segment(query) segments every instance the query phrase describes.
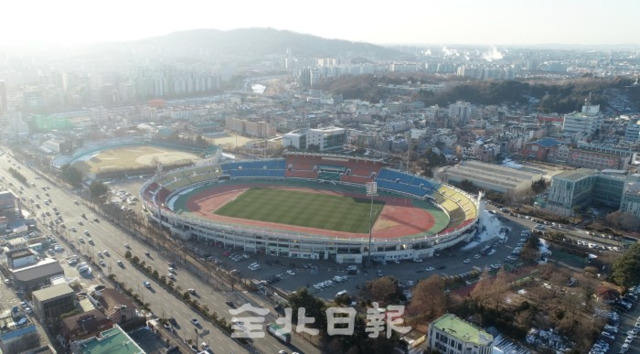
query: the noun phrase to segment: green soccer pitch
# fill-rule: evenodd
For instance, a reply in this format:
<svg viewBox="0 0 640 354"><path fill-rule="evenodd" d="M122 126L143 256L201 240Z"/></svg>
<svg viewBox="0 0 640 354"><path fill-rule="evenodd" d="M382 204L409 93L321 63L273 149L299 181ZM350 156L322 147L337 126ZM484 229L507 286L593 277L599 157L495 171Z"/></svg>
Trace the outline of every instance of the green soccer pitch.
<svg viewBox="0 0 640 354"><path fill-rule="evenodd" d="M369 233L369 227L370 199L331 195L307 192L264 188L251 188L243 193L234 200L217 210L215 214L231 217L263 221L314 228L355 233ZM374 223L384 206L384 201L373 200L373 219Z"/></svg>

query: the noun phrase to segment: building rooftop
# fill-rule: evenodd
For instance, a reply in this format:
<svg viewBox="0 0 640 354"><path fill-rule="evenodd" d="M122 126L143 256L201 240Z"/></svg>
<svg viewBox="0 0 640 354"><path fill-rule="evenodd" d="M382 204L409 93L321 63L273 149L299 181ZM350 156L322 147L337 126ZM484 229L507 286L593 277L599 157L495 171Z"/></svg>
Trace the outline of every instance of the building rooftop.
<svg viewBox="0 0 640 354"><path fill-rule="evenodd" d="M76 341L72 343L72 351L75 353L90 354L100 354L104 353L117 354L143 354L145 353L141 347L118 326L117 325L110 329L102 332L101 332L99 336L80 341Z"/></svg>
<svg viewBox="0 0 640 354"><path fill-rule="evenodd" d="M14 196L13 196L12 192L8 191L0 191L0 200L13 200Z"/></svg>
<svg viewBox="0 0 640 354"><path fill-rule="evenodd" d="M534 143L542 146L547 147L555 146L561 144L558 140L551 138L544 138L539 140L534 142Z"/></svg>
<svg viewBox="0 0 640 354"><path fill-rule="evenodd" d="M106 288L102 290L94 292L91 295L97 302L101 304L105 311L110 312L115 308L119 306L125 306L128 308L137 308L137 306L126 297L122 294L116 290L112 288Z"/></svg>
<svg viewBox="0 0 640 354"><path fill-rule="evenodd" d="M83 331L90 333L97 333L101 329L112 326L109 319L100 311L95 309L90 311L82 313L62 319L63 325L68 332L68 333L72 333L82 328Z"/></svg>
<svg viewBox="0 0 640 354"><path fill-rule="evenodd" d="M24 332L35 330L35 326L33 329L26 328L33 325L32 321L20 310L7 309L0 314L0 340L6 340L11 339L11 337L15 335L19 336Z"/></svg>
<svg viewBox="0 0 640 354"><path fill-rule="evenodd" d="M640 196L640 182L634 182L628 184L625 190L625 194L630 195L636 195Z"/></svg>
<svg viewBox="0 0 640 354"><path fill-rule="evenodd" d="M564 172L554 176L554 178L567 180L576 181L590 176L594 176L597 172L596 170L584 168L581 168L576 170Z"/></svg>
<svg viewBox="0 0 640 354"><path fill-rule="evenodd" d="M57 260L53 259L47 258L33 265L13 270L12 271L14 278L18 281L26 282L43 277L51 276L59 274L64 273L63 269Z"/></svg>
<svg viewBox="0 0 640 354"><path fill-rule="evenodd" d="M438 329L466 342L478 345L490 345L493 340L493 336L479 328L459 318L453 314L446 314L434 321L431 325Z"/></svg>
<svg viewBox="0 0 640 354"><path fill-rule="evenodd" d="M11 250L5 254L8 256L6 257L14 259L31 256L34 256L34 254L30 249L26 248L23 248L19 249Z"/></svg>
<svg viewBox="0 0 640 354"><path fill-rule="evenodd" d="M64 296L71 295L75 295L75 293L71 287L67 284L61 284L55 285L50 287L35 291L32 294L33 297L38 299L41 302L52 299L58 298Z"/></svg>
<svg viewBox="0 0 640 354"><path fill-rule="evenodd" d="M523 183L530 183L543 177L541 172L535 172L492 164L470 160L466 160L455 166L442 167L442 171L447 174L474 180L483 181L491 184L508 188L516 188Z"/></svg>
<svg viewBox="0 0 640 354"><path fill-rule="evenodd" d="M330 126L332 127L327 127L317 128L309 129L312 131L318 131L326 133L333 132L343 131L345 129L343 128L336 127Z"/></svg>

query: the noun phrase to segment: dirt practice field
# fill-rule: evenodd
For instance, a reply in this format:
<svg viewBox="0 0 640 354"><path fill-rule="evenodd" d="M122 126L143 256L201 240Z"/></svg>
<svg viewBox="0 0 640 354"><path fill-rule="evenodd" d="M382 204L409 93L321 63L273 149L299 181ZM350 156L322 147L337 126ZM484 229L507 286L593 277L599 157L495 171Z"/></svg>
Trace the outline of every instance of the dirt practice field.
<svg viewBox="0 0 640 354"><path fill-rule="evenodd" d="M204 136L207 141L214 144L219 146L225 149L232 149L238 147L242 147L248 142L253 141L257 139L246 137L229 132L227 132L223 135L219 136Z"/></svg>
<svg viewBox="0 0 640 354"><path fill-rule="evenodd" d="M90 155L74 163L74 166L84 173L93 173L108 170L115 170L134 169L142 167L154 166L158 162L167 165L173 164L184 161L194 161L200 159L197 155L186 152L151 146L145 146L141 145L103 150Z"/></svg>

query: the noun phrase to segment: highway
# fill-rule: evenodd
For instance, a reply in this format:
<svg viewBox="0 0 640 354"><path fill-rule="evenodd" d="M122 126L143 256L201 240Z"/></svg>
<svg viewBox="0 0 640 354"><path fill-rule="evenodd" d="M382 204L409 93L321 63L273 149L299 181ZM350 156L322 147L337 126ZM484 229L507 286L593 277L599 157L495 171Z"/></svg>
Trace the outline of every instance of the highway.
<svg viewBox="0 0 640 354"><path fill-rule="evenodd" d="M0 176L4 176L3 185L13 190L19 196L24 198L23 204L34 211L39 222L49 223L55 216L54 206L61 214L67 229L57 228L84 254L98 260L103 259L106 264L101 275L95 268L93 273L97 278L112 273L129 288L140 294L142 301L148 303L153 313L160 317L174 317L179 325L177 332L180 336L195 340L195 326L190 323L190 318L197 318L203 326L199 330L198 342L206 341L215 352L232 353L258 352L263 353L276 353L282 349L307 353L319 353L319 350L306 341L294 336L292 343L289 347L267 334L262 339L254 339L253 348L247 349L190 309L187 305L131 265L125 258L125 243L130 245L132 253L158 271L162 275L166 275L170 259L150 249L150 258L143 254L150 248L138 239L122 231L110 222L95 214L86 206L79 196L68 190L54 185L11 157L12 165L8 163L6 155L0 158ZM208 286L205 282L178 266L176 285L184 289L193 288L198 292L198 301L228 320L232 319L225 301L232 301L239 306L248 301L258 308L265 305L258 296L229 291L228 287L222 287L220 292ZM26 187L19 193L20 182L15 181L7 171L8 167L13 167L26 177L29 184L35 183L35 186ZM275 321L275 311L270 307L271 311L264 323ZM106 250L111 255L100 259L97 253ZM152 284L150 289L145 288L142 283L147 280ZM117 260L122 260L125 266L124 270L117 265ZM53 216L42 218L41 213L48 211ZM238 316L253 316L252 312ZM51 199L48 207L43 201ZM36 203L40 204L40 209L33 207ZM89 239L93 240L95 245L89 245ZM80 243L80 238L84 239L86 243ZM76 232L71 231L72 226L76 228ZM92 221L96 216L100 221ZM7 184L12 180L13 186ZM41 228L45 234L47 229ZM84 234L85 229L90 236ZM82 217L83 212L88 218ZM32 197L35 202L29 202Z"/></svg>

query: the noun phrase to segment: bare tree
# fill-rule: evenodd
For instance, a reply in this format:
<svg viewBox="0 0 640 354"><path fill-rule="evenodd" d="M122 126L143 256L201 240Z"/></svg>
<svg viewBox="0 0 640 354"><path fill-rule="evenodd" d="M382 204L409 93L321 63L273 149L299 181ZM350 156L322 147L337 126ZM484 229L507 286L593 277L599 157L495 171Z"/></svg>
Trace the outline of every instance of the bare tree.
<svg viewBox="0 0 640 354"><path fill-rule="evenodd" d="M414 290L413 296L409 305L408 312L412 320L424 322L425 321L432 321L447 312L447 295L445 292L445 286L444 281L439 275L434 275L419 282Z"/></svg>

